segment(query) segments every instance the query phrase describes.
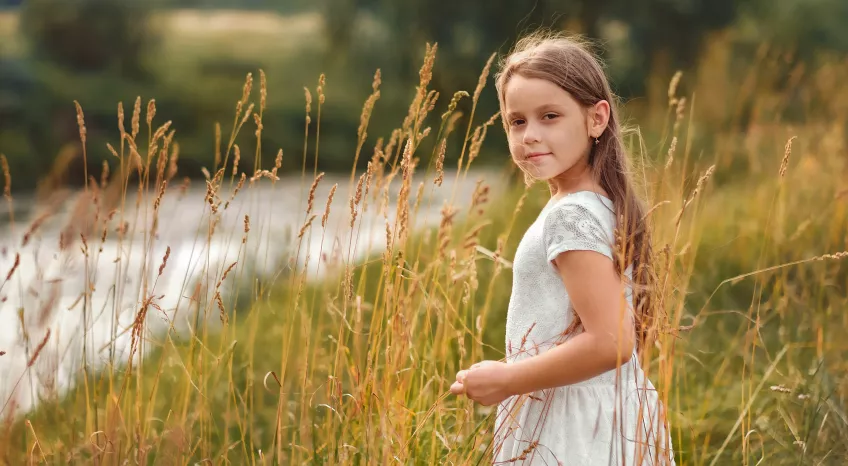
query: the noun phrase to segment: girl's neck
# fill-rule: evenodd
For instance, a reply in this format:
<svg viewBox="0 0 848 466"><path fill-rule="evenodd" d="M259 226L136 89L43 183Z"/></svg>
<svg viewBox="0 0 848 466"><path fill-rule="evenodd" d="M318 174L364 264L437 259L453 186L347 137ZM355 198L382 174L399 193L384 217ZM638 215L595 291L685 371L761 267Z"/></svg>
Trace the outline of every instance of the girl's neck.
<svg viewBox="0 0 848 466"><path fill-rule="evenodd" d="M573 167L567 171L549 180L548 182L550 186L552 199L559 199L573 193L581 191L592 191L608 197L607 193L593 177L591 169L587 164L580 167Z"/></svg>

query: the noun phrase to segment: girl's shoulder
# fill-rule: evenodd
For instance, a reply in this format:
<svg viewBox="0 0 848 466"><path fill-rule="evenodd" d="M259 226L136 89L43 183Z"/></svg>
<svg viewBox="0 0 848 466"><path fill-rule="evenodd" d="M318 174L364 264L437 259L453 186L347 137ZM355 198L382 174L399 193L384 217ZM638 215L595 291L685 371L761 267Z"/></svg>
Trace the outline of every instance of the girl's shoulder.
<svg viewBox="0 0 848 466"><path fill-rule="evenodd" d="M611 258L614 243L615 218L613 201L592 191L579 191L551 201L543 210L540 217L543 241L548 260L553 260L558 254L570 250L593 250Z"/></svg>
<svg viewBox="0 0 848 466"><path fill-rule="evenodd" d="M612 222L614 225L615 215L614 204L612 200L605 196L599 193L591 191L578 191L558 197L552 197L540 213L542 217L547 217L550 213L555 211L560 212L565 210L570 211L584 212L597 217L605 223Z"/></svg>

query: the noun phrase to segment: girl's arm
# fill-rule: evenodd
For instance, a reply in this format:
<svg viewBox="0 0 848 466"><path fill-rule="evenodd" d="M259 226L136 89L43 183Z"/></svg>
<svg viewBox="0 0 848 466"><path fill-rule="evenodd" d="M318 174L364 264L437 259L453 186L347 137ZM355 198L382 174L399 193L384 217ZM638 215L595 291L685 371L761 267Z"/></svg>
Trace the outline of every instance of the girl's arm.
<svg viewBox="0 0 848 466"><path fill-rule="evenodd" d="M584 332L545 352L512 364L485 362L477 364L467 371L461 371L457 375L457 383L450 389L455 393L465 393L468 397L485 404L498 403L507 397L580 382L615 368L629 360L635 345L634 325L631 318L625 318L625 301L622 283L610 259L594 251L575 250L562 253L554 261L574 307L581 319Z"/></svg>
<svg viewBox="0 0 848 466"><path fill-rule="evenodd" d="M593 251L576 250L560 254L555 261L572 303L581 320L585 331L551 350L510 365L510 385L507 389L514 394L523 394L554 387L572 384L586 380L616 368L630 359L635 343L633 322L625 313L625 301L623 285L610 259Z"/></svg>

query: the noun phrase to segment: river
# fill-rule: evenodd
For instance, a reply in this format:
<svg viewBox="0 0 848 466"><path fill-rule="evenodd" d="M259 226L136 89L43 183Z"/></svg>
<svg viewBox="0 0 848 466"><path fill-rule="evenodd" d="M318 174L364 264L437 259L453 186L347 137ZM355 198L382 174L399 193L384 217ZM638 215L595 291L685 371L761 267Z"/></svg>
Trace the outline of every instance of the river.
<svg viewBox="0 0 848 466"><path fill-rule="evenodd" d="M109 221L106 238L101 242L102 227L83 242L75 230L61 238L67 226L81 223L79 207L87 202L80 192L67 194L53 215L39 220L43 207L30 196L14 198L14 223L0 224L0 366L0 417L30 411L44 397L59 396L80 378L84 359L90 371L101 369L112 359L122 364L128 360L132 338L132 325L146 297L153 297L145 321L146 333L162 335L172 324L178 332L194 327L193 312L187 312L195 296L206 307L208 324L221 326L221 318L214 299L215 285L226 268L236 263L221 290L229 307L227 292L248 278L271 282L295 264L312 280L321 279L336 253L351 261L386 249L386 222L373 201L357 220L355 247L348 252L350 227L349 176L325 176L316 189L313 212L317 215L297 252L297 235L304 223L310 179L303 183L298 175L282 177L276 184L265 178L251 188L244 187L225 210L219 206L220 222L209 236L210 209L201 180L181 192L177 186L170 188L160 202L155 236L150 239L154 195L144 197L137 212L134 191L129 194L123 214L117 211ZM455 182L455 172L446 171L442 187L434 187L432 177L414 176L410 196L412 205L420 182L424 182L424 195L413 228L438 226L444 201L453 197L455 206L468 206L478 180L483 178L490 189L489 199L495 198L506 184L505 174L492 169L475 169ZM400 184L397 178L390 187L389 221L394 222L396 198ZM320 225L332 184L338 183L325 230ZM251 221L246 243L242 244L246 214ZM0 217L9 219L9 209L4 201ZM124 225L126 232L120 240L116 229ZM159 270L169 247L167 266ZM220 196L226 202L230 194Z"/></svg>

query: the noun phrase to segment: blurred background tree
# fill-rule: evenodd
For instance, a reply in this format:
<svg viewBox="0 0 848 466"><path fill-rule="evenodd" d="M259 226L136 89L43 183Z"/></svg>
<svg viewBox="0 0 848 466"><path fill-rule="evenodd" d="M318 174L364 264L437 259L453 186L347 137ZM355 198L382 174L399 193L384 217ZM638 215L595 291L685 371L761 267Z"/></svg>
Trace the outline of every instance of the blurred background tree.
<svg viewBox="0 0 848 466"><path fill-rule="evenodd" d="M140 78L147 74L143 64L143 53L154 45L154 35L147 23L151 9L150 3L137 0L69 0L58 2L51 0L28 0L21 12L21 30L32 45L32 52L35 59L42 59L58 65L83 72L102 71L112 71L125 76Z"/></svg>
<svg viewBox="0 0 848 466"><path fill-rule="evenodd" d="M114 141L117 101L129 110L135 97L156 98L160 118L172 120L181 144L182 174L199 177L200 167L212 161L214 123L220 122L225 135L246 73L266 70L270 94L262 144L271 153L282 147L287 155L285 169L301 166L304 103L302 87L314 90L319 73L327 73L327 101L322 112L320 170L349 169L356 137L360 107L369 93L374 69L382 69L383 87L366 147L392 131L406 113L426 42L439 42L433 85L444 101L458 89L473 90L483 64L493 52L504 53L521 34L542 27L580 32L598 41L617 93L626 100L661 98L668 80L676 69L691 70L709 42L721 33L741 75L763 42L793 52L791 61L815 61L823 54L848 52L848 2L841 0L538 0L523 2L500 0L332 0L312 1L234 0L0 0L0 148L11 161L18 189L31 189L41 169L78 138L72 100L79 100L86 112L92 168L96 171L107 154L105 142ZM491 85L482 96L477 115L486 119L498 109ZM502 149L481 154L480 162L501 157ZM75 163L69 180L81 183L79 161ZM503 135L493 131L488 147L499 147ZM255 144L245 135L241 150L252 150Z"/></svg>

